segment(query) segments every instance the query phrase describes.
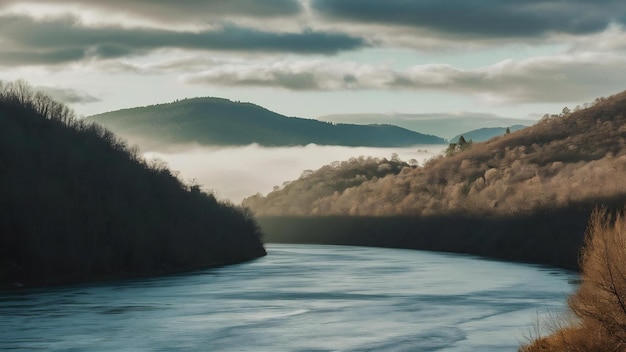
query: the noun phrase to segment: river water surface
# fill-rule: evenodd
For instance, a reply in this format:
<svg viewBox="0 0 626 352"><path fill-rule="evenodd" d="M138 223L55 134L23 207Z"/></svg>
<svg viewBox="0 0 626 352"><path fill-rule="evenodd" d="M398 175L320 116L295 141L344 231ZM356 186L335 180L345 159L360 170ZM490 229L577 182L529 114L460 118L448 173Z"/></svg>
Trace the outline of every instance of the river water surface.
<svg viewBox="0 0 626 352"><path fill-rule="evenodd" d="M569 272L535 266L498 262L467 256L406 250L312 245L269 245L267 257L249 263L174 276L4 293L0 293L0 350L53 351L515 351L531 330L537 317L563 308L567 296L574 288L575 275Z"/></svg>

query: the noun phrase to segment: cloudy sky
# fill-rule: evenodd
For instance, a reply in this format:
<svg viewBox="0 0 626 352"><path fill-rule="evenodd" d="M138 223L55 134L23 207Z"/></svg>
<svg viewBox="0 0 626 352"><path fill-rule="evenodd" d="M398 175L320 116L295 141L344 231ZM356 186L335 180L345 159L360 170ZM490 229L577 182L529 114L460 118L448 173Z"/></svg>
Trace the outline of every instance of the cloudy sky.
<svg viewBox="0 0 626 352"><path fill-rule="evenodd" d="M20 78L66 102L83 115L198 96L216 96L255 103L287 115L309 117L340 113L416 113L487 112L508 117L524 118L575 106L626 89L626 1L615 0L353 0L0 0L0 80L8 81Z"/></svg>

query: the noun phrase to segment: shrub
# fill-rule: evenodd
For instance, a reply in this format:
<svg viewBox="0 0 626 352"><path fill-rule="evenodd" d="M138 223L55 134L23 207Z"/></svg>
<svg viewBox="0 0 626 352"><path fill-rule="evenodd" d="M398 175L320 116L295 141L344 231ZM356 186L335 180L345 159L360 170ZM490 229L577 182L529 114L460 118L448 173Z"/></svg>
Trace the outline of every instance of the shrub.
<svg viewBox="0 0 626 352"><path fill-rule="evenodd" d="M592 214L588 227L585 244L581 252L582 283L579 288L570 298L568 303L577 320L547 337L539 339L521 350L526 352L543 351L584 351L597 352L626 351L626 220L623 214L610 215L605 209L598 209Z"/></svg>

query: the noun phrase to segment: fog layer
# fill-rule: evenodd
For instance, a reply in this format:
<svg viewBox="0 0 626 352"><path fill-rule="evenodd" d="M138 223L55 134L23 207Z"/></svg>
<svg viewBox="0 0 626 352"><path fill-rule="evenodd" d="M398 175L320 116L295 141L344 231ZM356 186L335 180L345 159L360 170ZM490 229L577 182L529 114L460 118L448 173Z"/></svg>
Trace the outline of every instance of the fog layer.
<svg viewBox="0 0 626 352"><path fill-rule="evenodd" d="M403 160L408 161L414 159L421 163L442 152L445 146L439 145L423 145L406 148L387 148L320 146L311 144L303 147L283 147L269 148L256 145L223 148L191 147L187 151L170 153L154 152L144 153L147 159L157 158L166 162L171 169L180 172L179 177L184 181L201 185L203 190L214 192L218 198L229 200L239 204L243 198L258 193L267 194L273 187L298 178L305 169L315 170L334 161L341 161L362 155L389 159L394 152Z"/></svg>

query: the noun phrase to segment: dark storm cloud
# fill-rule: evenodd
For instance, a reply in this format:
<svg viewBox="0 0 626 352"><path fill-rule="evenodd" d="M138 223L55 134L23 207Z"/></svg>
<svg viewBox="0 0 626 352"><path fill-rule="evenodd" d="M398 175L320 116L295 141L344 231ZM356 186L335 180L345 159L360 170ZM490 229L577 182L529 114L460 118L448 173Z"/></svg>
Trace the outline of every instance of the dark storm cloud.
<svg viewBox="0 0 626 352"><path fill-rule="evenodd" d="M321 79L311 72L279 72L268 70L263 75L245 74L239 74L231 72L210 72L202 74L192 75L186 80L190 83L199 84L208 84L230 86L273 87L296 91L315 91L324 90L321 83Z"/></svg>
<svg viewBox="0 0 626 352"><path fill-rule="evenodd" d="M39 86L34 88L42 92L47 94L56 100L64 103L73 104L89 103L98 102L102 100L89 94L85 92L80 91L73 89L63 88L44 86Z"/></svg>
<svg viewBox="0 0 626 352"><path fill-rule="evenodd" d="M534 0L530 1L508 0L484 0L478 1L452 0L311 0L311 7L326 19L367 23L374 23L395 26L400 25L425 29L442 35L462 38L467 37L501 38L516 37L540 37L549 33L586 34L599 32L607 28L610 23L626 23L626 2L622 0Z"/></svg>
<svg viewBox="0 0 626 352"><path fill-rule="evenodd" d="M301 13L303 9L299 1L295 0L181 0L174 1L170 0L135 0L131 1L125 0L54 0L0 0L0 6L25 3L32 4L58 5L63 4L87 6L91 8L97 8L118 13L126 13L141 17L163 20L171 20L211 18L218 16L272 17L292 16Z"/></svg>
<svg viewBox="0 0 626 352"><path fill-rule="evenodd" d="M71 48L56 50L53 49L43 50L34 49L30 50L19 50L5 49L0 51L0 66L20 66L25 64L30 65L55 65L84 59L87 56L83 49L75 49Z"/></svg>
<svg viewBox="0 0 626 352"><path fill-rule="evenodd" d="M114 58L146 53L157 49L170 48L247 52L279 52L308 54L313 53L334 54L340 51L357 49L366 45L363 39L339 33L304 31L297 33L271 32L231 25L226 25L216 30L208 30L197 32L147 28L125 28L113 26L99 27L91 27L83 25L74 17L68 17L39 21L26 16L6 15L0 17L0 43L4 44L0 57L4 64L19 63L40 63L48 58L50 63L72 62L86 57L97 58Z"/></svg>

